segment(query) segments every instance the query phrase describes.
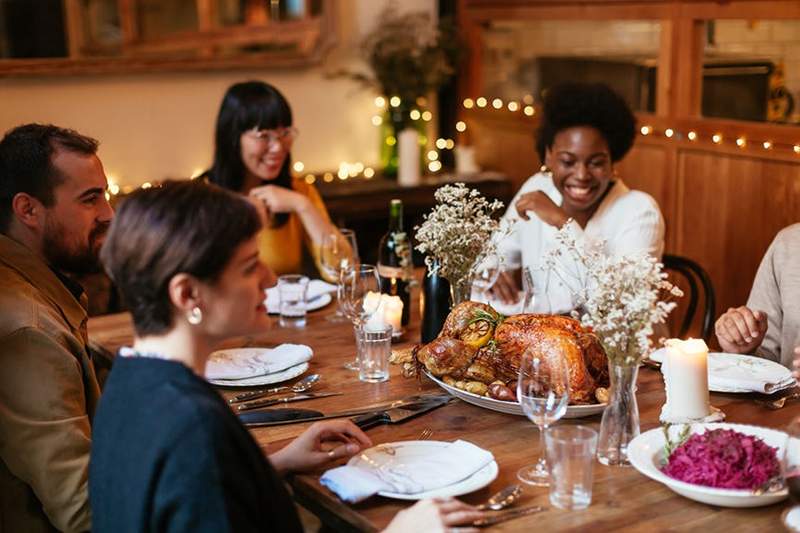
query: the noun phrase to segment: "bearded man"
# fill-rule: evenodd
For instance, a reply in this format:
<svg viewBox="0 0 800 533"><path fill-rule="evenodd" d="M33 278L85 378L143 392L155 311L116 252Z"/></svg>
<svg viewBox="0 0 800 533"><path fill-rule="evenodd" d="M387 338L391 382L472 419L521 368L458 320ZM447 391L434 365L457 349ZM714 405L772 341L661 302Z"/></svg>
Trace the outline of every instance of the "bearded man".
<svg viewBox="0 0 800 533"><path fill-rule="evenodd" d="M0 531L87 531L92 527L88 496L88 468L91 439L91 420L101 391L87 344L87 299L81 287L69 277L99 270L98 253L114 213L106 199L107 179L96 153L98 142L73 131L50 125L29 124L10 130L0 142L0 459Z"/></svg>

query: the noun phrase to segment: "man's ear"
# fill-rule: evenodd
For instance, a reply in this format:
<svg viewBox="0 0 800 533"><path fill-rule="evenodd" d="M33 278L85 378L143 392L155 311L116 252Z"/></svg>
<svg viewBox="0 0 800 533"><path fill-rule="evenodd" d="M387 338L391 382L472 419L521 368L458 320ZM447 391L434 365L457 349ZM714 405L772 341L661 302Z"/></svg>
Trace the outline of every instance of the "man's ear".
<svg viewBox="0 0 800 533"><path fill-rule="evenodd" d="M14 217L24 226L33 230L41 230L44 226L46 217L45 208L41 201L26 193L22 192L16 194L12 199L11 204Z"/></svg>
<svg viewBox="0 0 800 533"><path fill-rule="evenodd" d="M178 273L169 280L168 287L168 294L172 305L177 308L178 312L182 314L187 314L194 308L200 306L200 300L199 295L200 289L198 280L189 274L183 273Z"/></svg>

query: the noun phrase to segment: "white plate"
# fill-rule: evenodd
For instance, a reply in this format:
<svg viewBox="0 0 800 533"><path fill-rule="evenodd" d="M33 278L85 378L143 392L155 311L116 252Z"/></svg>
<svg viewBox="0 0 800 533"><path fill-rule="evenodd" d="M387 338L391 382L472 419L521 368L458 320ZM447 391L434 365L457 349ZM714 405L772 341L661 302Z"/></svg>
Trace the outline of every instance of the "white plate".
<svg viewBox="0 0 800 533"><path fill-rule="evenodd" d="M233 380L209 380L209 383L217 386L230 387L246 387L271 384L286 381L296 377L302 374L308 370L309 364L306 362L288 368L279 372L248 378Z"/></svg>
<svg viewBox="0 0 800 533"><path fill-rule="evenodd" d="M315 298L306 302L306 311L313 311L324 307L331 303L332 299L331 293L323 293ZM279 303L278 301L273 305L268 304L268 314L280 314ZM268 300L270 303L272 300Z"/></svg>
<svg viewBox="0 0 800 533"><path fill-rule="evenodd" d="M796 382L792 376L790 370L774 361L750 355L715 352L709 352L708 358L709 390L715 392L733 393L754 392L769 394L795 386ZM666 352L665 347L651 353L650 359L659 363L663 363ZM765 384L774 384L774 386L765 388Z"/></svg>
<svg viewBox="0 0 800 533"><path fill-rule="evenodd" d="M452 395L468 403L481 407L503 413L521 416L525 416L521 406L518 402L513 402L498 400L488 397L475 394L453 387L434 377L426 371L425 374L438 385ZM581 405L568 405L566 414L562 417L566 419L586 417L602 413L607 404L602 402L601 404Z"/></svg>
<svg viewBox="0 0 800 533"><path fill-rule="evenodd" d="M782 491L757 495L749 490L721 489L692 484L676 480L661 472L660 468L665 440L663 429L659 427L641 434L632 441L628 448L628 456L631 463L640 473L665 485L676 493L693 500L712 505L727 507L755 507L769 505L784 500L788 495L788 491L785 487ZM719 429L732 429L741 433L761 438L767 445L778 448L777 455L780 461L787 438L786 433L768 428L747 425L723 423L693 424L691 433L703 433L708 430ZM680 428L673 425L672 430L677 435Z"/></svg>
<svg viewBox="0 0 800 533"><path fill-rule="evenodd" d="M438 497L453 497L473 492L487 486L497 477L499 470L496 460L492 462L462 481L438 489L412 494L383 491L377 493L381 496L404 500L417 500ZM364 451L373 463L380 465L390 460L412 461L416 458L428 456L434 449L449 446L451 442L435 441L402 441L400 442L382 444ZM357 454L348 461L348 465L361 467L367 469L373 469L374 465L366 461ZM395 455L389 455L380 448L384 446L391 446L395 451Z"/></svg>

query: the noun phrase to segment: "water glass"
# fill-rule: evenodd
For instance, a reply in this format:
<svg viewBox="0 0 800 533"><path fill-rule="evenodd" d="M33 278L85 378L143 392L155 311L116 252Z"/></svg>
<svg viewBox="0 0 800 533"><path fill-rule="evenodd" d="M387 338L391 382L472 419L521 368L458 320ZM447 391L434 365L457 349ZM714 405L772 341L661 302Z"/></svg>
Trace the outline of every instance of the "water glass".
<svg viewBox="0 0 800 533"><path fill-rule="evenodd" d="M546 453L551 475L549 496L551 504L557 508L569 510L585 509L590 505L592 494L593 472L593 461L597 445L598 435L596 431L587 427L578 425L576 426L562 426L548 429L545 433Z"/></svg>
<svg viewBox="0 0 800 533"><path fill-rule="evenodd" d="M392 326L387 324L375 325L370 324L356 329L358 348L358 361L359 381L375 383L389 380L389 358L391 350Z"/></svg>
<svg viewBox="0 0 800 533"><path fill-rule="evenodd" d="M292 275L283 275L278 278L278 288L280 300L280 325L283 327L293 327L297 328L306 326L306 311L307 289L309 281L308 277L301 275L290 274Z"/></svg>

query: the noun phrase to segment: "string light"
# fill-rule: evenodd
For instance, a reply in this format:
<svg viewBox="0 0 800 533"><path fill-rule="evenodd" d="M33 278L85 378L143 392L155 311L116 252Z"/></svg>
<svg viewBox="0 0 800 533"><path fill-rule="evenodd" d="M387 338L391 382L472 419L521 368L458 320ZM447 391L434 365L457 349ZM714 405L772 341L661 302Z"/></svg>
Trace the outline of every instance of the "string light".
<svg viewBox="0 0 800 533"><path fill-rule="evenodd" d="M368 167L364 169L363 174L365 178L370 179L374 176L375 172L371 167Z"/></svg>
<svg viewBox="0 0 800 533"><path fill-rule="evenodd" d="M499 98L495 98L492 102L492 106L496 109L501 109L503 106L503 101Z"/></svg>
<svg viewBox="0 0 800 533"><path fill-rule="evenodd" d="M422 117L423 121L428 122L432 120L432 113L429 111L426 111L422 112Z"/></svg>
<svg viewBox="0 0 800 533"><path fill-rule="evenodd" d="M392 96L389 101L391 107L397 107L401 104L401 100L399 96Z"/></svg>
<svg viewBox="0 0 800 533"><path fill-rule="evenodd" d="M486 107L487 103L487 99L483 97L479 97L476 101L476 103L477 107L482 108Z"/></svg>
<svg viewBox="0 0 800 533"><path fill-rule="evenodd" d="M720 144L722 141L722 135L718 133L717 133L712 136L712 142L716 144Z"/></svg>
<svg viewBox="0 0 800 533"><path fill-rule="evenodd" d="M533 106L529 105L526 105L523 111L526 116L532 116L535 114L535 110Z"/></svg>
<svg viewBox="0 0 800 533"><path fill-rule="evenodd" d="M120 191L120 188L118 184L113 182L109 182L108 188L109 192L113 195L117 195Z"/></svg>
<svg viewBox="0 0 800 533"><path fill-rule="evenodd" d="M438 149L445 149L447 141L444 138L440 138L436 140L435 144Z"/></svg>
<svg viewBox="0 0 800 533"><path fill-rule="evenodd" d="M472 109L474 105L474 101L470 98L467 98L463 100L463 104L464 108L468 109Z"/></svg>
<svg viewBox="0 0 800 533"><path fill-rule="evenodd" d="M643 136L645 136L651 133L652 131L652 127L648 125L641 127L640 131Z"/></svg>
<svg viewBox="0 0 800 533"><path fill-rule="evenodd" d="M434 150L430 150L427 154L427 158L431 161L433 161L437 160L439 156L438 152Z"/></svg>
<svg viewBox="0 0 800 533"><path fill-rule="evenodd" d="M467 129L465 122L461 121L458 121L455 126L455 127L458 132L462 132L466 131L466 127Z"/></svg>
<svg viewBox="0 0 800 533"><path fill-rule="evenodd" d="M314 184L316 180L316 178L313 174L309 174L305 176L305 182L309 184Z"/></svg>
<svg viewBox="0 0 800 533"><path fill-rule="evenodd" d="M797 145L794 145L793 149L796 154L800 154L800 144L795 144Z"/></svg>
<svg viewBox="0 0 800 533"><path fill-rule="evenodd" d="M447 139L445 148L449 150L451 150L454 148L455 144L453 140L451 139Z"/></svg>
<svg viewBox="0 0 800 533"><path fill-rule="evenodd" d="M383 109L386 105L386 100L383 96L379 96L375 98L374 102L376 107Z"/></svg>
<svg viewBox="0 0 800 533"><path fill-rule="evenodd" d="M736 144L741 148L743 148L747 145L746 140L744 137L740 137L736 139Z"/></svg>
<svg viewBox="0 0 800 533"><path fill-rule="evenodd" d="M508 110L512 112L516 112L519 108L519 104L517 102L513 101L512 101L507 104Z"/></svg>
<svg viewBox="0 0 800 533"><path fill-rule="evenodd" d="M323 175L323 181L327 183L329 183L333 181L334 179L333 173L327 172Z"/></svg>
<svg viewBox="0 0 800 533"><path fill-rule="evenodd" d="M441 162L437 160L438 161L431 161L428 165L428 167L431 172L435 172L439 171L442 167L442 166Z"/></svg>
<svg viewBox="0 0 800 533"><path fill-rule="evenodd" d="M670 128L667 128L664 133L667 138L672 138L674 134L674 130Z"/></svg>
<svg viewBox="0 0 800 533"><path fill-rule="evenodd" d="M293 168L295 172L299 173L303 172L304 168L305 168L304 165L301 161L297 161L293 163Z"/></svg>
<svg viewBox="0 0 800 533"><path fill-rule="evenodd" d="M144 182L141 186L142 189L148 189L152 187L152 184L149 182Z"/></svg>
<svg viewBox="0 0 800 533"><path fill-rule="evenodd" d="M526 94L523 98L523 102L527 105L531 105L534 103L534 99L532 95L530 94Z"/></svg>
<svg viewBox="0 0 800 533"><path fill-rule="evenodd" d="M771 141L764 141L762 145L765 150L768 150L772 148L772 144Z"/></svg>
<svg viewBox="0 0 800 533"><path fill-rule="evenodd" d="M409 114L411 119L417 121L415 120L419 120L421 118L421 114L419 110L415 109L413 109Z"/></svg>
<svg viewBox="0 0 800 533"><path fill-rule="evenodd" d="M697 138L697 133L693 131L689 131L687 135L687 138L691 141L695 141Z"/></svg>
<svg viewBox="0 0 800 533"><path fill-rule="evenodd" d="M391 136L387 136L385 141L387 145L392 146L394 146L396 143L396 139L395 137L390 135Z"/></svg>
<svg viewBox="0 0 800 533"><path fill-rule="evenodd" d="M371 120L372 120L372 124L375 126L379 126L381 125L383 121L382 117L378 115L374 115Z"/></svg>
<svg viewBox="0 0 800 533"><path fill-rule="evenodd" d="M358 173L363 173L365 168L362 162L356 162L354 166L355 170Z"/></svg>

